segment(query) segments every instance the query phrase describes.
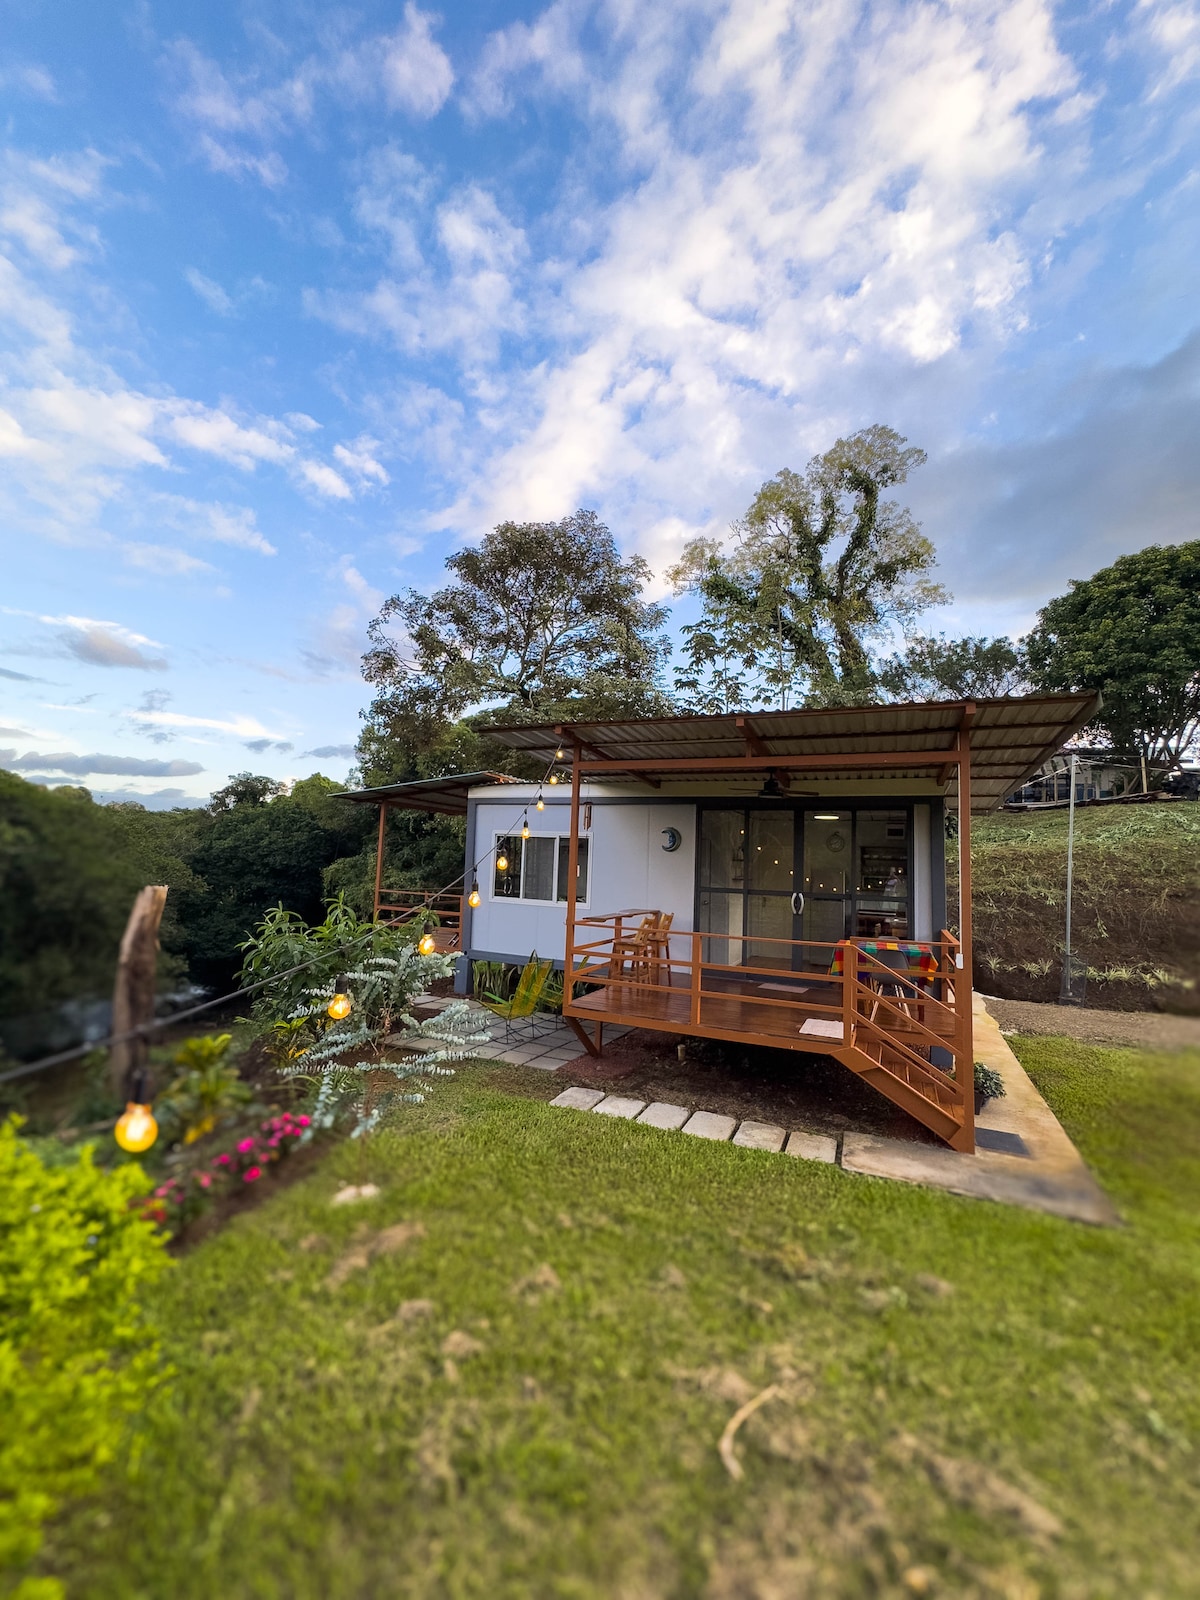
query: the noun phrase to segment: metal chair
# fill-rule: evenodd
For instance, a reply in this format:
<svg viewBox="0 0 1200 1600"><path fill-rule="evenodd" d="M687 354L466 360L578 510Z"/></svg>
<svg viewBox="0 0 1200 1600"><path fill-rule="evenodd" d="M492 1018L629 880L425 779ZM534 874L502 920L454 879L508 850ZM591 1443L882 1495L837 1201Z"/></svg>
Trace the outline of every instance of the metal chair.
<svg viewBox="0 0 1200 1600"><path fill-rule="evenodd" d="M873 1023L880 1008L880 996L887 995L892 997L900 1009L911 1018L915 1015L913 1007L917 997L913 988L908 957L900 950L881 950L873 954L872 960L879 965L868 969L869 982L876 995L868 1020ZM879 966L887 968L890 975L886 975L878 970Z"/></svg>

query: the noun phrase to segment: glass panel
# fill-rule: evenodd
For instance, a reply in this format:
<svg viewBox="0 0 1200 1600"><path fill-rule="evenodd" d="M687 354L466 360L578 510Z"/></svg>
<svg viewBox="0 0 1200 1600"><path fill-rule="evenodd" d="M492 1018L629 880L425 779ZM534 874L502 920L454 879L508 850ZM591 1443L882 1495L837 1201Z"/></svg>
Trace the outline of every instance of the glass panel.
<svg viewBox="0 0 1200 1600"><path fill-rule="evenodd" d="M835 943L844 938L846 933L846 899L818 899L806 897L802 920L804 940L824 945L824 949L811 946L804 949L803 956L805 965L826 969L833 961Z"/></svg>
<svg viewBox="0 0 1200 1600"><path fill-rule="evenodd" d="M699 883L702 888L741 888L745 880L745 833L746 813L740 810L706 810L701 813L699 868Z"/></svg>
<svg viewBox="0 0 1200 1600"><path fill-rule="evenodd" d="M908 939L908 918L906 905L901 902L880 900L860 897L857 902L855 921L855 936L863 938Z"/></svg>
<svg viewBox="0 0 1200 1600"><path fill-rule="evenodd" d="M852 819L850 812L807 812L804 821L804 891L806 895L821 894L843 894L847 892L849 869L852 861L851 842L853 836Z"/></svg>
<svg viewBox="0 0 1200 1600"><path fill-rule="evenodd" d="M789 944L769 942L775 940L790 941L793 937L793 918L790 895L750 894L747 900L747 934L761 936L745 940L744 964L755 966L791 968L792 948Z"/></svg>
<svg viewBox="0 0 1200 1600"><path fill-rule="evenodd" d="M521 892L522 838L518 835L498 837L496 845L493 894L499 898L519 898ZM508 863L503 871L500 866L501 859Z"/></svg>
<svg viewBox="0 0 1200 1600"><path fill-rule="evenodd" d="M556 837L533 836L524 844L524 877L522 894L525 899L548 901L554 898L555 866L557 843Z"/></svg>
<svg viewBox="0 0 1200 1600"><path fill-rule="evenodd" d="M581 838L578 843L576 896L578 904L586 903L588 896L588 875L589 841ZM566 902L568 896L569 850L570 840L564 837L559 840L558 868L557 873L557 900Z"/></svg>
<svg viewBox="0 0 1200 1600"><path fill-rule="evenodd" d="M749 816L749 847L748 851L749 885L751 890L772 890L792 893L793 886L795 820L792 811L750 811Z"/></svg>
<svg viewBox="0 0 1200 1600"><path fill-rule="evenodd" d="M704 889L699 896L699 931L716 936L702 940L702 960L720 965L738 965L742 964L743 934L743 896L739 893L725 893Z"/></svg>
<svg viewBox="0 0 1200 1600"><path fill-rule="evenodd" d="M858 862L857 889L861 895L884 895L887 899L908 900L908 839L907 816L904 812L860 812L856 830Z"/></svg>

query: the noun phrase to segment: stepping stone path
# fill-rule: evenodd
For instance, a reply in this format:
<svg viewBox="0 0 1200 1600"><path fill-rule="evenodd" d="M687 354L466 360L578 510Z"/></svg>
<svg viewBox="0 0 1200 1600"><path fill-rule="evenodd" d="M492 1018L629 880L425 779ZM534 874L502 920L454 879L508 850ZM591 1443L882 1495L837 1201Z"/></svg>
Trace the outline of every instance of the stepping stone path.
<svg viewBox="0 0 1200 1600"><path fill-rule="evenodd" d="M706 1111L691 1111L685 1107L662 1102L647 1104L637 1099L576 1086L567 1089L550 1102L552 1106L596 1113L634 1121L664 1131L679 1131L718 1142L730 1142L741 1147L772 1153L783 1151L790 1155L832 1164L837 1158L837 1141L832 1137L800 1131L787 1132L784 1128L751 1120L740 1123L734 1117Z"/></svg>

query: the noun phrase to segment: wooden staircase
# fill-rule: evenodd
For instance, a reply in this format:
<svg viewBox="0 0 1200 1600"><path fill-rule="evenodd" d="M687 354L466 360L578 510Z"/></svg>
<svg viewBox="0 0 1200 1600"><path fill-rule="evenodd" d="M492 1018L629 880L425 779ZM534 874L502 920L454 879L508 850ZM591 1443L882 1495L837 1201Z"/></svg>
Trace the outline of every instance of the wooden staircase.
<svg viewBox="0 0 1200 1600"><path fill-rule="evenodd" d="M961 1102L953 1080L892 1039L860 1027L853 1030L855 1037L849 1046L835 1047L831 1053L848 1068L954 1148L969 1151L974 1147L974 1139L965 1129Z"/></svg>

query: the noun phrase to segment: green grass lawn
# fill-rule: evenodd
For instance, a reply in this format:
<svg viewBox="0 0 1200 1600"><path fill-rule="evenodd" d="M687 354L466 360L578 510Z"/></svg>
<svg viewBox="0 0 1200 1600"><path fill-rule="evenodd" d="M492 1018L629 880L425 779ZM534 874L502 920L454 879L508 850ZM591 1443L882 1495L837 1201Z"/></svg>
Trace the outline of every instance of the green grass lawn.
<svg viewBox="0 0 1200 1600"><path fill-rule="evenodd" d="M175 1380L151 1401L105 1492L48 1529L45 1562L75 1597L369 1600L393 1596L713 1597L884 1596L1194 1597L1200 1553L1200 1055L1149 1056L1037 1039L1019 1052L1129 1220L1110 1232L550 1107L520 1094L560 1088L504 1068L472 1067L369 1144L338 1146L318 1170L187 1255L154 1295ZM737 1482L717 1454L723 1429L744 1401L772 1385L775 1391L736 1434ZM331 1209L339 1184L374 1182L378 1199Z"/></svg>

